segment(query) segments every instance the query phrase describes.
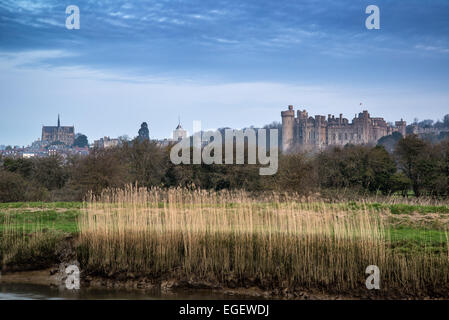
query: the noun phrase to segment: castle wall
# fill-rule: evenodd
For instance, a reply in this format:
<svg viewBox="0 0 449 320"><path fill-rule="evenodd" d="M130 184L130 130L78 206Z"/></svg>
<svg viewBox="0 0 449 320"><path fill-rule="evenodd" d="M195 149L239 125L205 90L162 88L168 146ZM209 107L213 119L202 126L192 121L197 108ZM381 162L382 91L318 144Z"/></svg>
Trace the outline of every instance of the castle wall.
<svg viewBox="0 0 449 320"><path fill-rule="evenodd" d="M358 144L362 143L356 130L350 125L345 125L341 126L328 126L328 145L336 145L343 146L349 143L352 144Z"/></svg>
<svg viewBox="0 0 449 320"><path fill-rule="evenodd" d="M396 122L394 128L390 125L382 118L371 118L369 113L365 110L354 117L351 123L347 119L342 117L342 113L337 119L333 116L329 115L327 121L324 116L318 115L314 118L308 116L306 110L298 110L296 119L294 116L293 106L289 106L289 110L281 112L282 120L282 128L283 132L282 147L283 152L292 151L304 151L319 150L331 146L343 146L347 144L375 144L382 137L398 131L405 137L406 122L402 120Z"/></svg>

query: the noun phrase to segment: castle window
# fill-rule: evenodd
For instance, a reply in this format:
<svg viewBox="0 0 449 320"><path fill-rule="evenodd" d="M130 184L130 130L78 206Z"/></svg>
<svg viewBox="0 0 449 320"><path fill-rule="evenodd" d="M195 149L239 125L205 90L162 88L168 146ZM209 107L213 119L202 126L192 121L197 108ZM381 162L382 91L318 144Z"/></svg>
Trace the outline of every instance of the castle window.
<svg viewBox="0 0 449 320"><path fill-rule="evenodd" d="M345 140L349 139L348 138L347 133L345 133Z"/></svg>
<svg viewBox="0 0 449 320"><path fill-rule="evenodd" d="M339 137L339 138L337 139L342 140L342 134L340 132Z"/></svg>

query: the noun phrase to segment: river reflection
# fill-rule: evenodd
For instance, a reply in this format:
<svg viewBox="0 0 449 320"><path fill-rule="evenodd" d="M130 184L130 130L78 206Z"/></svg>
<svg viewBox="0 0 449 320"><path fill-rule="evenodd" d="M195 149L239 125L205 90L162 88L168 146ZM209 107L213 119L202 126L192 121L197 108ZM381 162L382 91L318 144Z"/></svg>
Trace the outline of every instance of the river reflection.
<svg viewBox="0 0 449 320"><path fill-rule="evenodd" d="M49 286L32 284L6 283L0 283L0 300L58 300L62 299L79 300L88 300L95 299L100 300L107 299L136 300L179 299L186 300L193 299L198 300L217 299L221 300L232 299L245 299L245 297L239 296L228 295L212 292L206 290L202 291L194 290L182 290L171 293L163 293L158 290L135 290L113 289L86 288L75 291L67 290Z"/></svg>

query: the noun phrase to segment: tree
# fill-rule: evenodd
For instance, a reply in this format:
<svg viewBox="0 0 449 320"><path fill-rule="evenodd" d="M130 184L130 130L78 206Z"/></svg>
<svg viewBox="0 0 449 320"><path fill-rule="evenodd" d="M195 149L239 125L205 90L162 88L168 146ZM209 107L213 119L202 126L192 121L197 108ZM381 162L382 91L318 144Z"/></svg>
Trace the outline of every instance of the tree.
<svg viewBox="0 0 449 320"><path fill-rule="evenodd" d="M423 176L422 183L428 193L433 196L447 196L449 191L449 141L443 141L440 143L430 145L423 156L423 160L420 164L420 170Z"/></svg>
<svg viewBox="0 0 449 320"><path fill-rule="evenodd" d="M88 139L86 135L82 134L77 134L77 135L74 142L73 146L83 148L87 146L88 146Z"/></svg>
<svg viewBox="0 0 449 320"><path fill-rule="evenodd" d="M3 168L6 170L10 172L17 173L19 174L26 179L31 177L33 173L34 168L33 167L33 161L30 159L25 159L21 158L17 159L9 158L5 158L3 162Z"/></svg>
<svg viewBox="0 0 449 320"><path fill-rule="evenodd" d="M149 131L148 126L146 122L143 122L141 125L141 127L138 132L138 140L141 141L149 140Z"/></svg>
<svg viewBox="0 0 449 320"><path fill-rule="evenodd" d="M401 133L397 132L393 132L391 135L385 136L379 139L377 143L379 144L377 145L381 145L390 153L392 153L394 150L398 142L399 141L403 138Z"/></svg>
<svg viewBox="0 0 449 320"><path fill-rule="evenodd" d="M161 184L165 173L168 162L168 155L162 149L157 146L155 142L151 142L147 139L141 141L137 138L131 142L125 144L118 150L120 159L123 159L126 163L133 183L137 182L141 185L149 187L152 186L157 186Z"/></svg>
<svg viewBox="0 0 449 320"><path fill-rule="evenodd" d="M396 172L393 176L392 174L390 181L391 193L400 192L401 192L402 196L405 197L407 196L411 185L411 182L409 178L402 172Z"/></svg>
<svg viewBox="0 0 449 320"><path fill-rule="evenodd" d="M449 114L447 114L444 116L443 123L445 127L445 128L449 128Z"/></svg>
<svg viewBox="0 0 449 320"><path fill-rule="evenodd" d="M431 128L433 125L434 121L430 119L425 119L427 120L424 120L418 123L419 126L425 128Z"/></svg>
<svg viewBox="0 0 449 320"><path fill-rule="evenodd" d="M333 188L337 189L348 188L355 190L375 192L380 191L386 194L390 193L392 188L392 184L391 180L397 169L394 161L390 155L383 146L379 146L373 147L348 145L343 148L334 148L323 151L317 157L318 175L321 188Z"/></svg>
<svg viewBox="0 0 449 320"><path fill-rule="evenodd" d="M118 139L120 142L120 144L126 144L131 140L128 135L125 134L120 136L119 135Z"/></svg>
<svg viewBox="0 0 449 320"><path fill-rule="evenodd" d="M57 155L44 158L39 158L35 160L35 167L34 180L49 190L59 189L63 187L67 181L68 177L68 173L63 163L63 160L60 156Z"/></svg>
<svg viewBox="0 0 449 320"><path fill-rule="evenodd" d="M282 191L289 190L296 192L299 194L306 195L314 191L318 186L316 172L314 168L313 163L304 153L297 154L281 155L279 162L279 169L278 174L274 176L274 179L278 188Z"/></svg>
<svg viewBox="0 0 449 320"><path fill-rule="evenodd" d="M444 181L445 191L446 196L449 196L449 140L447 140L442 142L441 141L440 145L442 152L440 172L443 177Z"/></svg>
<svg viewBox="0 0 449 320"><path fill-rule="evenodd" d="M0 202L14 202L21 201L25 200L26 184L25 180L23 179L21 175L13 172L10 172L0 169Z"/></svg>
<svg viewBox="0 0 449 320"><path fill-rule="evenodd" d="M441 141L445 140L449 140L449 132L445 131L446 132L440 132L439 137L438 135L438 140Z"/></svg>
<svg viewBox="0 0 449 320"><path fill-rule="evenodd" d="M395 152L400 168L409 179L410 179L415 196L419 197L421 195L422 187L422 181L424 177L422 169L424 166L425 159L424 161L423 156L424 155L428 146L427 143L420 139L415 135L409 135L403 139L398 142Z"/></svg>
<svg viewBox="0 0 449 320"><path fill-rule="evenodd" d="M104 188L118 188L123 187L125 184L133 182L128 177L127 165L115 148L110 149L93 149L88 156L74 159L71 168L71 178L68 184L68 188L77 192L81 198L85 196L90 190L95 194L99 194Z"/></svg>
<svg viewBox="0 0 449 320"><path fill-rule="evenodd" d="M380 190L383 194L387 194L391 192L393 188L392 182L393 176L396 173L397 169L394 161L390 155L383 146L376 146L369 151L367 157L367 166L365 174L365 181L369 181L368 182L366 187L371 191L375 191Z"/></svg>

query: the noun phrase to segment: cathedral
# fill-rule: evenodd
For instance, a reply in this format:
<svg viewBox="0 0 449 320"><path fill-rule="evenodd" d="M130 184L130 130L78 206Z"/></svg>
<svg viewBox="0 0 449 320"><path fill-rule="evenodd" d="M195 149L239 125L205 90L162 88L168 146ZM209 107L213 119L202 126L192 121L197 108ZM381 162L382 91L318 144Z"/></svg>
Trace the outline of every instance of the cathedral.
<svg viewBox="0 0 449 320"><path fill-rule="evenodd" d="M292 104L287 110L281 112L282 122L282 152L315 151L323 149L329 146L343 146L347 144L374 144L381 138L394 132L398 132L405 136L406 132L406 122L401 119L401 121L396 121L394 126L390 125L382 118L374 118L365 110L354 117L351 122L340 114L338 118L329 114L327 118L321 115L317 115L314 117L309 117L306 110L298 110L296 118Z"/></svg>
<svg viewBox="0 0 449 320"><path fill-rule="evenodd" d="M42 142L50 144L56 142L61 142L68 146L73 145L75 138L74 126L60 126L60 118L58 114L57 126L42 126Z"/></svg>

